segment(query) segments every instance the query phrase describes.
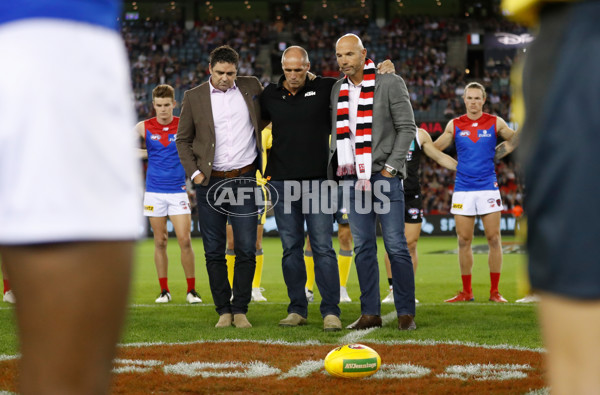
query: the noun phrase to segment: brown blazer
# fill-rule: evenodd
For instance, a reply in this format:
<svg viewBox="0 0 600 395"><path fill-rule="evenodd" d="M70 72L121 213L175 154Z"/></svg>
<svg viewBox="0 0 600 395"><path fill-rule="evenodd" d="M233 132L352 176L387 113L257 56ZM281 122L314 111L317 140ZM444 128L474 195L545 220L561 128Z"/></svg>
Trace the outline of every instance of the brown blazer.
<svg viewBox="0 0 600 395"><path fill-rule="evenodd" d="M216 137L209 90L210 86L208 81L196 87L185 92L184 95L177 134L176 144L180 160L189 178L199 169L206 177L201 185L207 185L210 179L215 152ZM240 77L236 78L236 85L242 94L247 106L254 129L257 153L257 168L262 170L262 162L261 131L268 123L261 120L261 116L259 96L264 88L256 77Z"/></svg>

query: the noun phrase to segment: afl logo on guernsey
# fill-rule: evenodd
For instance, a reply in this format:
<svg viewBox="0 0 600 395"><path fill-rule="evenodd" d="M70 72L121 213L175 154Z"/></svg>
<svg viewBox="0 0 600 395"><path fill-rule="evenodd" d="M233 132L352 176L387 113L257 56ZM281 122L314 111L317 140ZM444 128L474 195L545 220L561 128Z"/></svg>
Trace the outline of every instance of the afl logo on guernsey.
<svg viewBox="0 0 600 395"><path fill-rule="evenodd" d="M154 141L158 141L161 140L161 136L156 134L152 134L150 137L150 139Z"/></svg>
<svg viewBox="0 0 600 395"><path fill-rule="evenodd" d="M466 130L462 131L461 131L459 135L459 136L464 137L470 136L470 131Z"/></svg>

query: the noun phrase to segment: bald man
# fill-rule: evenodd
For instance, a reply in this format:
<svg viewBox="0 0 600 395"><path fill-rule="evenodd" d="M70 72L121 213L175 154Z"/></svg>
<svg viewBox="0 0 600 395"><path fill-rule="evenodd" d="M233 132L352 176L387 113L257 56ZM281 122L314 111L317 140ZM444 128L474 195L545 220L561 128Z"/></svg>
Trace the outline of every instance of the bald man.
<svg viewBox="0 0 600 395"><path fill-rule="evenodd" d="M302 199L295 196L308 196L321 202L321 183L326 180L330 126L329 96L336 79L319 77L307 79L310 64L307 52L302 47L294 46L285 50L282 57L283 75L277 84L267 86L261 96L262 117L272 122L272 146L269 153L265 173L273 193L279 200L273 208L283 248L282 269L290 300L287 317L279 322L279 326L298 326L307 324L308 302L305 295L306 271L304 261L304 222L306 221L315 263L315 277L322 299L320 308L324 331L340 331L341 327L339 303L340 289L337 259L332 245L333 215L318 208L309 207L303 210Z"/></svg>
<svg viewBox="0 0 600 395"><path fill-rule="evenodd" d="M384 244L390 259L393 281L394 300L398 318L398 330L416 330L413 268L404 232L404 201L403 180L406 176L406 160L409 149L417 130L407 88L402 78L393 74L377 75L373 61L367 58L367 52L358 36L349 34L340 38L336 44L336 59L345 77L335 83L331 93L332 123L332 135L329 159L329 177L346 180L352 185L349 195L349 221L355 245L355 260L361 293L361 316L347 329L365 329L382 326L377 251L376 220L381 222Z"/></svg>
<svg viewBox="0 0 600 395"><path fill-rule="evenodd" d="M273 208L283 248L282 267L290 301L287 311L289 315L279 322L279 326L298 326L307 324L308 303L304 289L306 281L306 270L304 262L304 222L306 222L313 254L315 278L322 299L320 308L324 331L339 331L342 327L339 317L340 285L337 259L332 246L333 220L335 205L330 203L332 196L322 194L322 185L327 179L328 154L331 124L330 111L330 93L336 79L317 77L309 79L310 61L305 48L293 46L286 49L282 56L283 75L277 84L267 86L261 96L261 106L263 119L271 120L273 141L268 157L265 173L273 193L280 200ZM382 72L394 72L393 65L388 61L381 65Z"/></svg>

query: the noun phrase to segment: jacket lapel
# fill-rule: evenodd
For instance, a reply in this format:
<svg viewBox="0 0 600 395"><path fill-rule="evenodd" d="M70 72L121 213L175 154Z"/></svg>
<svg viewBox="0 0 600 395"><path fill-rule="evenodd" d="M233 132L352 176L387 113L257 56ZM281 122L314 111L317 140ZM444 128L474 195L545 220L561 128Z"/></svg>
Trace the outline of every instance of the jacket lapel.
<svg viewBox="0 0 600 395"><path fill-rule="evenodd" d="M200 107L199 111L202 115L208 122L209 130L212 135L213 139L216 139L214 121L212 110L211 93L210 89L210 85L207 81L203 86L201 86L199 98L200 103Z"/></svg>

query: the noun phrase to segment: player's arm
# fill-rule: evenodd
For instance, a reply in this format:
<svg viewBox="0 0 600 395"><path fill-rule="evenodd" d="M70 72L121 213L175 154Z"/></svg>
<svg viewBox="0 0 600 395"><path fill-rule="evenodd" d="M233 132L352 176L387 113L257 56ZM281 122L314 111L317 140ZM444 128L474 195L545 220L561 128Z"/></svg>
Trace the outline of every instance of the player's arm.
<svg viewBox="0 0 600 395"><path fill-rule="evenodd" d="M508 127L506 123L502 118L498 117L497 119L496 126L498 133L505 141L504 141L496 147L496 152L494 158L496 160L498 160L512 152L518 145L518 139L519 141L518 133Z"/></svg>
<svg viewBox="0 0 600 395"><path fill-rule="evenodd" d="M433 144L438 150L442 151L448 147L452 142L454 138L454 132L453 119L447 124L443 133L437 138Z"/></svg>
<svg viewBox="0 0 600 395"><path fill-rule="evenodd" d="M418 128L418 132L419 140L421 143L422 148L424 153L439 164L444 167L451 170L456 171L457 166L457 162L455 159L436 148L432 140L430 135L423 129Z"/></svg>
<svg viewBox="0 0 600 395"><path fill-rule="evenodd" d="M138 153L140 158L143 159L147 159L148 157L147 150L145 147L145 132L144 121L142 121L135 125L135 131L141 138L142 144L141 142L142 147L138 149Z"/></svg>

